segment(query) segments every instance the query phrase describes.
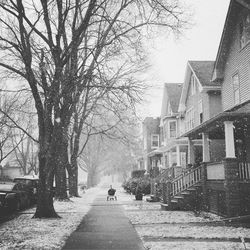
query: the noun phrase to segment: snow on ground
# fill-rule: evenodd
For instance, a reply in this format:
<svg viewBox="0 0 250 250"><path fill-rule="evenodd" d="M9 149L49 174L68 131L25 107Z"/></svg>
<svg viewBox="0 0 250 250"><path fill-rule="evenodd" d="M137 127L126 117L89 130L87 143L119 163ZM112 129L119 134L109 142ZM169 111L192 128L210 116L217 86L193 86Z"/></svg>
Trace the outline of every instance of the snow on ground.
<svg viewBox="0 0 250 250"><path fill-rule="evenodd" d="M248 249L250 248L245 248L243 244L242 243L222 242L199 242L178 241L174 242L146 242L144 245L147 250L239 250Z"/></svg>
<svg viewBox="0 0 250 250"><path fill-rule="evenodd" d="M145 196L143 201L136 201L133 195L129 195L119 188L118 184L113 185L117 190L118 201L114 204L119 205L123 205L126 214L144 243L145 249L150 250L164 250L168 249L175 250L201 250L199 249L210 250L224 249L231 250L250 249L250 243L243 243L239 241L239 237L250 237L250 229L239 227L222 226L214 222L219 220L220 218L209 213L204 213L199 217L192 212L178 211L161 211L159 203L149 203L145 201ZM90 189L83 193L81 198L73 198L71 202L55 202L55 209L62 218L60 219L32 219L35 209L26 210L15 219L0 225L0 250L40 249L45 249L59 250L64 244L67 238L77 227L86 213L88 212L95 197L99 194L106 195L106 189L102 189L97 187L97 188Z"/></svg>
<svg viewBox="0 0 250 250"><path fill-rule="evenodd" d="M137 226L136 229L140 235L143 235L143 237L158 237L162 238L166 237L177 238L182 238L182 237L198 239L204 238L209 239L214 238L212 239L229 238L236 238L243 237L245 238L250 236L250 229L246 228L239 227L239 228L234 227L220 226L198 226L186 223L180 224L175 224L171 223L173 224L159 225L141 226Z"/></svg>
<svg viewBox="0 0 250 250"><path fill-rule="evenodd" d="M161 211L160 209L160 205L158 205L158 211L152 210L140 210L140 212L134 211L130 211L128 214L132 224L141 224L162 223L180 223L199 222L205 222L212 221L202 217L194 216L194 213L190 212L180 211Z"/></svg>
<svg viewBox="0 0 250 250"><path fill-rule="evenodd" d="M0 226L0 250L37 249L61 249L67 238L77 227L86 213L89 211L91 203L98 193L103 192L99 187L87 190L85 193L81 193L81 198L72 198L71 201L65 202L61 202L55 201L54 205L55 209L61 217L60 219L31 219L36 209L31 209L27 210L22 214L16 218L1 225Z"/></svg>
<svg viewBox="0 0 250 250"><path fill-rule="evenodd" d="M218 216L208 213L203 213L199 216L197 216L191 211L161 211L159 203L149 203L145 201L135 201L128 203L123 206L126 214L135 228L142 240L146 249L151 250L164 250L168 249L175 250L198 250L202 249L207 250L216 250L224 249L231 250L250 249L250 243L241 243L240 238L250 238L250 229L241 227L223 226L223 221L220 224L216 223L222 219ZM131 201L135 198L133 196L127 195L127 199ZM124 195L123 200L125 201L126 197Z"/></svg>

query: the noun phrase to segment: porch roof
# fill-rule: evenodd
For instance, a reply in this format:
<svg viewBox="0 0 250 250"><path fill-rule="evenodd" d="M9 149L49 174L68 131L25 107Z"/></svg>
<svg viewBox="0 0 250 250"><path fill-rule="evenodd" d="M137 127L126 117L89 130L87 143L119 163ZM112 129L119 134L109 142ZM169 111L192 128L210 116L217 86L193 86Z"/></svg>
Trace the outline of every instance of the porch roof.
<svg viewBox="0 0 250 250"><path fill-rule="evenodd" d="M158 155L162 155L163 152L159 149L161 148L158 148L148 153L147 156L150 157Z"/></svg>
<svg viewBox="0 0 250 250"><path fill-rule="evenodd" d="M194 139L200 138L201 137L201 133L210 133L215 137L222 132L223 128L223 122L226 121L233 121L239 123L246 121L250 118L250 101L247 101L246 103L238 105L238 106L226 111L220 113L196 127L189 131L181 135L183 137L188 137Z"/></svg>

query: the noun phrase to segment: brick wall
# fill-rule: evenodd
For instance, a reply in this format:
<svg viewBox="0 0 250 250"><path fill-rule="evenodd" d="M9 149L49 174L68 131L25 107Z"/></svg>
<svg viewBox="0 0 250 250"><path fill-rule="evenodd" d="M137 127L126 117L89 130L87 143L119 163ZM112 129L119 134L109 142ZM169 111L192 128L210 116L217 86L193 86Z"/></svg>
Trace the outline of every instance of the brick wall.
<svg viewBox="0 0 250 250"><path fill-rule="evenodd" d="M208 181L207 184L207 194L208 210L211 212L224 216L226 216L226 195L224 187L224 181L222 180L220 181Z"/></svg>
<svg viewBox="0 0 250 250"><path fill-rule="evenodd" d="M240 193L241 207L240 211L241 215L249 215L250 213L250 183L240 183Z"/></svg>

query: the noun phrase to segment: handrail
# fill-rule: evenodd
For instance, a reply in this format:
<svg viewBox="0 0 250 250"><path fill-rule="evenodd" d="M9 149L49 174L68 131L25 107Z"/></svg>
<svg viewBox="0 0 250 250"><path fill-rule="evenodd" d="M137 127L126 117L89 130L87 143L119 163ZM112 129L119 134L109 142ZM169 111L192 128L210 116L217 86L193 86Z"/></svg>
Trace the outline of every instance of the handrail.
<svg viewBox="0 0 250 250"><path fill-rule="evenodd" d="M250 180L250 163L246 162L239 162L238 166L239 168L239 176L241 180Z"/></svg>
<svg viewBox="0 0 250 250"><path fill-rule="evenodd" d="M173 175L170 175L170 171L172 171L172 168L166 168L168 169L164 169L160 175L158 177L161 183L162 179L167 178L167 179Z"/></svg>
<svg viewBox="0 0 250 250"><path fill-rule="evenodd" d="M172 182L172 194L173 196L183 191L199 182L201 179L201 166L198 167L187 172L175 178Z"/></svg>

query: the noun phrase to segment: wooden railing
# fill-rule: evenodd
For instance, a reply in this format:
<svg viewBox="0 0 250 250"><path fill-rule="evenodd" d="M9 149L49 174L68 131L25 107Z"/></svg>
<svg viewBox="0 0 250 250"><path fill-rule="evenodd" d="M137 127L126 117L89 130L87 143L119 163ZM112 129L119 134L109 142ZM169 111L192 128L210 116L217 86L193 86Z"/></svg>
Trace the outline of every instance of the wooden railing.
<svg viewBox="0 0 250 250"><path fill-rule="evenodd" d="M173 169L172 168L168 168L163 170L162 171L159 176L159 178L160 182L161 182L168 179L172 176L172 173Z"/></svg>
<svg viewBox="0 0 250 250"><path fill-rule="evenodd" d="M199 182L201 179L201 167L197 167L197 168L184 173L185 174L181 175L172 181L172 194L173 196L183 191Z"/></svg>
<svg viewBox="0 0 250 250"><path fill-rule="evenodd" d="M241 180L250 180L250 163L246 162L240 162L238 166L239 166L239 176Z"/></svg>

